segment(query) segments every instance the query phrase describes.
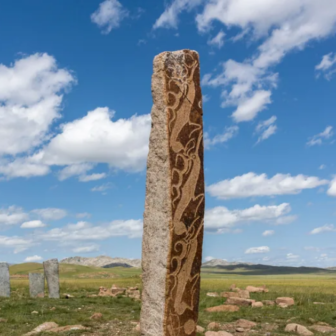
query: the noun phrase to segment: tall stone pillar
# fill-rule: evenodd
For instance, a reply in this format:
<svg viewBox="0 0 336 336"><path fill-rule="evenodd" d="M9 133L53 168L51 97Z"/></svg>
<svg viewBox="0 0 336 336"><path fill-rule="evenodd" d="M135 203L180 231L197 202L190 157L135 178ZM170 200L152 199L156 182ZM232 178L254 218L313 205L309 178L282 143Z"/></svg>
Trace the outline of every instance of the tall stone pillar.
<svg viewBox="0 0 336 336"><path fill-rule="evenodd" d="M143 336L195 336L198 314L204 219L204 204L203 134L202 111L202 97L200 85L200 74L198 52L187 50L173 52L165 52L155 57L152 84L153 107L151 112L152 121L147 168L147 177L142 258L143 276L143 288L141 322L141 332Z"/></svg>
<svg viewBox="0 0 336 336"><path fill-rule="evenodd" d="M44 297L45 285L45 277L43 273L29 273L29 281L30 297L34 298L39 297L41 298Z"/></svg>
<svg viewBox="0 0 336 336"><path fill-rule="evenodd" d="M10 283L9 264L7 263L1 262L0 265L0 297L10 297Z"/></svg>
<svg viewBox="0 0 336 336"><path fill-rule="evenodd" d="M45 276L47 280L48 289L49 293L49 298L53 298L57 299L60 298L59 277L59 267L58 260L56 259L53 259L43 262Z"/></svg>

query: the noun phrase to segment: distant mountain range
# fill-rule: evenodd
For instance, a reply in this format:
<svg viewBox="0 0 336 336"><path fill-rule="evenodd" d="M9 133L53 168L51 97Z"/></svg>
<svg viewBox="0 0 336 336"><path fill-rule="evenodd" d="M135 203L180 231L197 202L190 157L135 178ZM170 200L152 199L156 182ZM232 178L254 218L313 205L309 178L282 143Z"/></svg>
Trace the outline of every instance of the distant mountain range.
<svg viewBox="0 0 336 336"><path fill-rule="evenodd" d="M141 266L141 260L137 259L115 258L114 258L107 256L99 256L90 258L86 257L74 256L76 257L72 257L66 258L60 261L62 263L79 265L86 266L92 266L105 268L122 267L131 267L140 268Z"/></svg>
<svg viewBox="0 0 336 336"><path fill-rule="evenodd" d="M267 274L305 274L309 273L332 272L336 272L336 267L331 267L327 269L315 267L301 267L279 266L266 265L240 262L231 262L221 259L213 259L202 264L203 271L211 272L214 268L223 273L227 272L241 274L246 274L246 273L258 275ZM129 267L141 268L141 259L113 258L108 256L86 257L75 256L75 257L66 258L60 261L62 263L106 268L121 267L131 268Z"/></svg>

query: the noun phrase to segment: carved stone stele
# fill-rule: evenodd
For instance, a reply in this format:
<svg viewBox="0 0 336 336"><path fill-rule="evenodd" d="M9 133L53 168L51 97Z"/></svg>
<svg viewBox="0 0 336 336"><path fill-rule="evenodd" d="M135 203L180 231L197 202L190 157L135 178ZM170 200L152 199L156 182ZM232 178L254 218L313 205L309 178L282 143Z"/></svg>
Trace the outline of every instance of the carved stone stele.
<svg viewBox="0 0 336 336"><path fill-rule="evenodd" d="M30 297L34 298L39 297L41 298L44 297L45 285L45 278L44 273L29 273L29 283Z"/></svg>
<svg viewBox="0 0 336 336"><path fill-rule="evenodd" d="M10 281L9 264L4 262L1 262L0 265L0 297L10 297Z"/></svg>
<svg viewBox="0 0 336 336"><path fill-rule="evenodd" d="M204 218L204 187L202 97L200 85L200 74L198 52L187 50L173 52L164 52L155 57L152 84L153 107L151 113L152 121L147 168L147 177L142 258L143 276L143 288L141 322L141 332L143 336L196 336L198 313Z"/></svg>

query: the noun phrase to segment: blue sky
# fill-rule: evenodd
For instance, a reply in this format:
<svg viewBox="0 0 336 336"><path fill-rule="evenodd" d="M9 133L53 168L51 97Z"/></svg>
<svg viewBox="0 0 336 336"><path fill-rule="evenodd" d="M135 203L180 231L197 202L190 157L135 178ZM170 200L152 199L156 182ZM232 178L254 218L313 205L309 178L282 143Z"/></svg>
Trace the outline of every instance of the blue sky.
<svg viewBox="0 0 336 336"><path fill-rule="evenodd" d="M336 30L336 3L332 0L238 0L119 1L115 0L65 1L1 1L0 10L0 248L3 261L13 262L34 261L78 255L87 256L106 255L140 259L146 174L145 170L150 126L152 64L154 56L164 51L191 49L199 51L201 62L205 137L206 213L205 224L204 261L212 258L280 265L297 265L332 266L336 265L336 178L335 154L336 58L335 36Z"/></svg>

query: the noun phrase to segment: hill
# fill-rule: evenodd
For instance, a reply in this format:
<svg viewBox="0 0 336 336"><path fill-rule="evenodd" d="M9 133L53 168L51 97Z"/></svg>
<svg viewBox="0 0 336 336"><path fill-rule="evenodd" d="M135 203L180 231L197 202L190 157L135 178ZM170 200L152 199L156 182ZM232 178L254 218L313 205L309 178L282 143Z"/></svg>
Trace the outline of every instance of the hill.
<svg viewBox="0 0 336 336"><path fill-rule="evenodd" d="M121 267L131 267L140 268L141 266L141 260L137 259L115 258L114 258L107 256L99 256L90 258L84 257L76 256L74 257L66 258L60 261L60 263L66 264L70 264L86 266L102 267L106 268Z"/></svg>
<svg viewBox="0 0 336 336"><path fill-rule="evenodd" d="M210 268L217 267L225 266L246 265L254 265L251 263L233 262L228 262L227 260L221 259L213 259L211 260L206 262L202 264L202 267L212 267Z"/></svg>

